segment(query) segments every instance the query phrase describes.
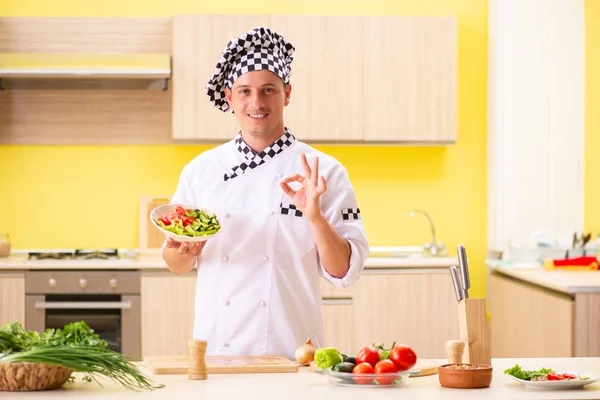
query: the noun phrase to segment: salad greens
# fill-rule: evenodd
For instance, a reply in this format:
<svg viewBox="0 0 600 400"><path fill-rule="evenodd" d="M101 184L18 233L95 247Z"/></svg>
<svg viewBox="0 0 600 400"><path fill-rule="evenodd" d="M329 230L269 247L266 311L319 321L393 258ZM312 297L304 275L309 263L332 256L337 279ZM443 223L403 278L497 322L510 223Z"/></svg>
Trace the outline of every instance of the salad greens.
<svg viewBox="0 0 600 400"><path fill-rule="evenodd" d="M511 368L505 369L503 373L511 375L519 379L528 381L535 380L535 381L540 380L554 381L567 380L579 379L580 380L586 380L590 377L581 376L577 376L566 372L558 373L552 369L543 368L539 370L523 370L519 364L517 364Z"/></svg>
<svg viewBox="0 0 600 400"><path fill-rule="evenodd" d="M504 373L511 375L519 379L526 380L530 380L533 378L546 376L549 373L553 371L550 369L543 368L537 371L535 370L523 370L519 364L517 364L511 368L505 370Z"/></svg>
<svg viewBox="0 0 600 400"><path fill-rule="evenodd" d="M174 213L155 218L155 221L161 228L179 235L195 237L198 236L209 236L215 234L221 228L214 214L209 214L202 210L198 209L185 209L178 205Z"/></svg>

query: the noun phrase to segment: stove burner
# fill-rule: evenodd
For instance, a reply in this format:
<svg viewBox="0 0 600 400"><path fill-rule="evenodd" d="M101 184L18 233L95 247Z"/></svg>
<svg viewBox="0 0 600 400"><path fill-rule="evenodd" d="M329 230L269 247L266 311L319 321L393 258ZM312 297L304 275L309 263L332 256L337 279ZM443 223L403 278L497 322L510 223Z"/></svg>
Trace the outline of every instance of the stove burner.
<svg viewBox="0 0 600 400"><path fill-rule="evenodd" d="M73 259L73 253L69 252L29 252L28 255L28 259L32 260L53 259Z"/></svg>
<svg viewBox="0 0 600 400"><path fill-rule="evenodd" d="M101 259L118 258L118 249L76 249L74 255L75 259Z"/></svg>

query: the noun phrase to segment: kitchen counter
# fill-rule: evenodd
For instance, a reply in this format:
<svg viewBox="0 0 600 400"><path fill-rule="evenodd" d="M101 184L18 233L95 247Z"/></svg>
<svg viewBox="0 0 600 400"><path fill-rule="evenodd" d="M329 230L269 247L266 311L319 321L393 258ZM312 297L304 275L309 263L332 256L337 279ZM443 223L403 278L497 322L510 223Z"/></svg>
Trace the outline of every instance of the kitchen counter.
<svg viewBox="0 0 600 400"><path fill-rule="evenodd" d="M91 270L114 269L166 270L167 266L158 253L143 255L137 260L130 259L108 260L42 260L30 261L26 260L26 256L20 254L12 255L7 258L0 258L0 271L5 270L41 270L64 269L87 269ZM457 265L458 260L454 257L444 257L410 258L401 257L395 258L387 258L369 257L365 264L365 268L442 268Z"/></svg>
<svg viewBox="0 0 600 400"><path fill-rule="evenodd" d="M519 363L524 369L538 369L542 367L550 367L558 369L573 370L600 375L600 358L513 359L493 359L493 380L490 388L465 390L445 388L440 385L438 375L410 378L405 387L393 388L340 387L327 382L326 377L309 371L305 366L296 373L266 374L231 374L209 375L208 380L198 381L187 380L187 375L161 375L152 377L156 384L165 384L164 388L149 391L137 392L129 391L104 379L100 380L104 388L95 383L82 382L79 374L74 374L78 380L74 383L69 383L57 390L41 392L2 393L0 397L18 400L31 399L50 399L90 398L97 399L150 398L220 399L239 398L260 400L284 397L288 400L325 399L342 398L346 400L376 398L442 399L446 400L478 398L495 399L600 399L600 381L576 390L535 390L526 388L508 376L503 374L503 370ZM148 376L152 376L144 366L143 370Z"/></svg>
<svg viewBox="0 0 600 400"><path fill-rule="evenodd" d="M600 271L579 271L557 270L545 270L541 267L532 269L523 269L512 267L489 266L491 272L495 272L501 274L550 289L567 294L586 293L600 293Z"/></svg>

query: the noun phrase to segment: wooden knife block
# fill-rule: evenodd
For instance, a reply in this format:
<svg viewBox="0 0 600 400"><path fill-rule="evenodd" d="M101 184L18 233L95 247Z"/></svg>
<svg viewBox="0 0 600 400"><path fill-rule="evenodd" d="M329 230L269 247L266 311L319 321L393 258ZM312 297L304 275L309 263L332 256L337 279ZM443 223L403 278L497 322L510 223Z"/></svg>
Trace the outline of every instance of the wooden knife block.
<svg viewBox="0 0 600 400"><path fill-rule="evenodd" d="M478 298L469 298L461 300L458 304L458 313L460 338L465 344L462 361L464 363L491 365L491 349L489 339L486 306L486 300Z"/></svg>

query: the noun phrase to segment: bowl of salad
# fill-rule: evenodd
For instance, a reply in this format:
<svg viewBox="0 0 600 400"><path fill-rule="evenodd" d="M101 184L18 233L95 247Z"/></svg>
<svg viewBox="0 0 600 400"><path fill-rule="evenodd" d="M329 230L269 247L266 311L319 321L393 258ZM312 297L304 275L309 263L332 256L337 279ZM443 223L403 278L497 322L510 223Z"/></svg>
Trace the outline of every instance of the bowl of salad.
<svg viewBox="0 0 600 400"><path fill-rule="evenodd" d="M192 205L174 204L166 204L155 208L150 214L150 219L152 223L168 237L180 242L198 242L205 241L216 236L222 232L222 225L220 219L212 212L206 209Z"/></svg>

